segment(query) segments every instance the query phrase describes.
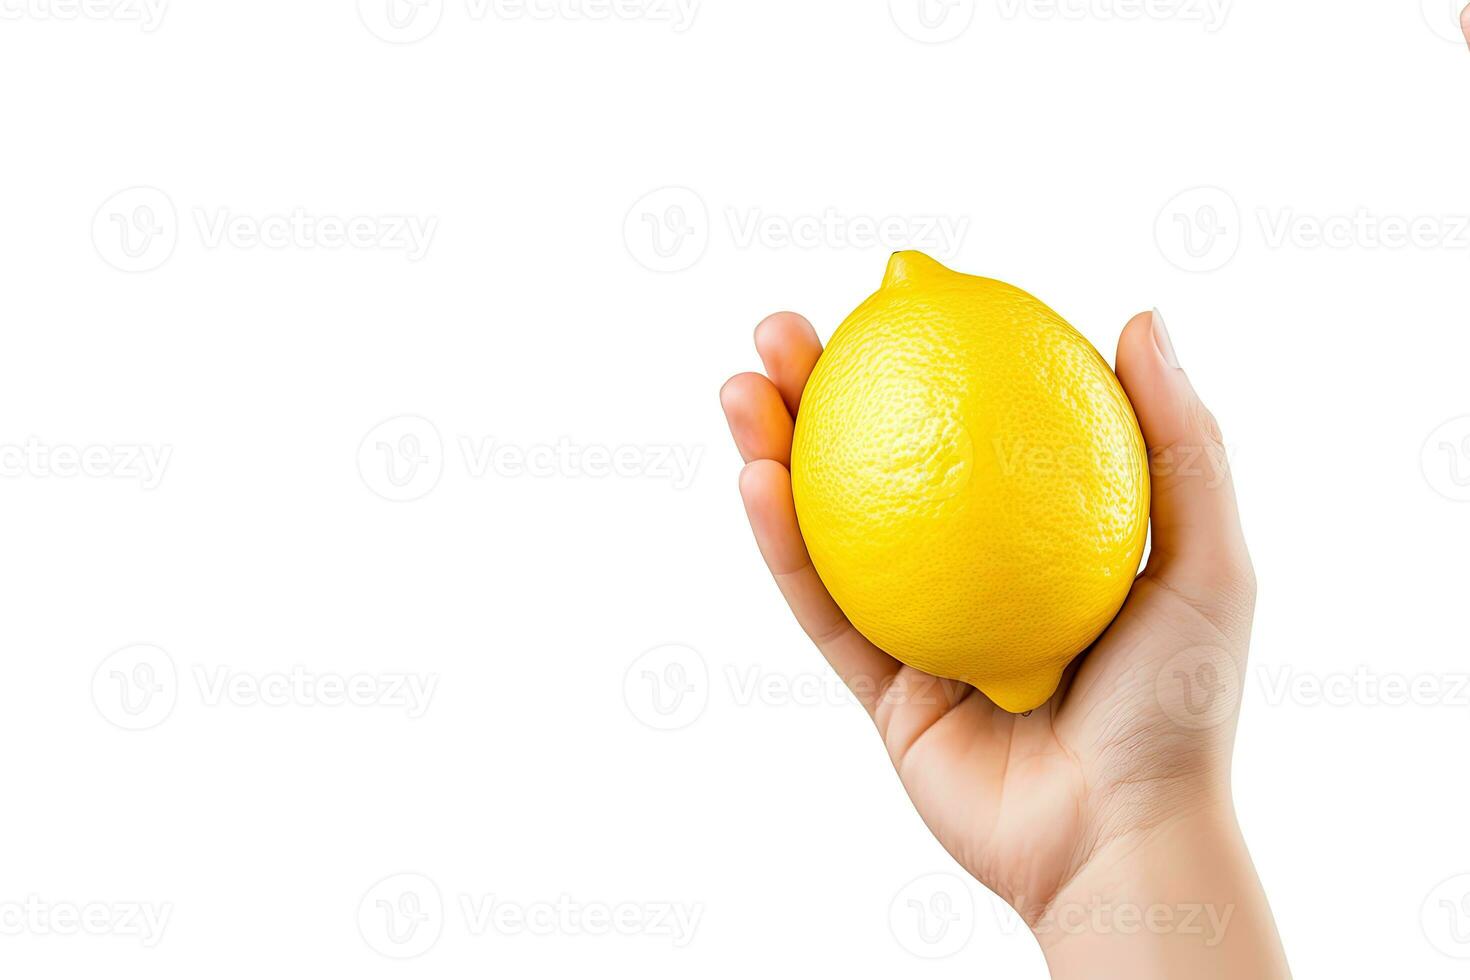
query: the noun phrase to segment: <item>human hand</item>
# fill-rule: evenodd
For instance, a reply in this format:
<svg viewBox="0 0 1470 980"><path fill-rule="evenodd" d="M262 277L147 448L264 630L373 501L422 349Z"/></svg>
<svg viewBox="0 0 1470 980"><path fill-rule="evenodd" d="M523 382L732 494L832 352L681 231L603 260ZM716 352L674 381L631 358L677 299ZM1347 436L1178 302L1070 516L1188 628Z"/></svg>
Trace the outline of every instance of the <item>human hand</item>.
<svg viewBox="0 0 1470 980"><path fill-rule="evenodd" d="M1069 668L1055 697L1027 716L1008 715L973 687L908 668L867 641L842 614L811 565L797 522L789 474L793 430L803 388L822 348L805 318L785 312L760 323L754 340L767 374L738 374L720 394L736 445L746 461L739 485L758 546L799 622L872 716L900 778L926 824L957 861L1014 907L1037 933L1057 976L1167 975L1276 977L1287 973L1273 925L1236 826L1230 788L1230 761L1255 595L1254 576L1242 535L1220 431L1178 364L1161 317L1144 313L1128 323L1118 343L1117 372L1139 419L1152 461L1152 553L1119 615L1092 647ZM1148 950L1118 929L1068 927L1100 902L1139 907L1212 906L1221 934L1211 947L1177 928L1152 936ZM1140 972L1145 960L1162 972Z"/></svg>

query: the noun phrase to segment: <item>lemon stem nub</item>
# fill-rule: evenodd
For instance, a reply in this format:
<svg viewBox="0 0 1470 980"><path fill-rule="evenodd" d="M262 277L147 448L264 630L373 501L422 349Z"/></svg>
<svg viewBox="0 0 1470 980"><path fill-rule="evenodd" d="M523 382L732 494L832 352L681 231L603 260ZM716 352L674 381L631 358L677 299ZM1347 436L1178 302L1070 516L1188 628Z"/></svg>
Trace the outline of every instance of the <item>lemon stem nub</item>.
<svg viewBox="0 0 1470 980"><path fill-rule="evenodd" d="M915 250L896 251L891 257L882 284L884 288L915 283L948 273L948 269L922 252Z"/></svg>

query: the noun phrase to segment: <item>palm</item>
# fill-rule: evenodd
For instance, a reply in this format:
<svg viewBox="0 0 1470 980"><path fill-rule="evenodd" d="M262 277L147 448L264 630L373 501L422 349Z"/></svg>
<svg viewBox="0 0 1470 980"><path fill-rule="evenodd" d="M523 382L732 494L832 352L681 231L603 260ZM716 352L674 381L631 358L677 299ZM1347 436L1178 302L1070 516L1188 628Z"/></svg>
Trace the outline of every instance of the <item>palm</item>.
<svg viewBox="0 0 1470 980"><path fill-rule="evenodd" d="M1233 702L1226 700L1197 724L1181 712L1190 691L1161 692L1160 679L1182 671L1186 683L1202 661L1213 681L1240 669L1249 625L1248 562L1236 597L1158 548L1160 488L1166 501L1187 476L1155 475L1156 554L1115 621L1065 676L1056 697L1025 717L1000 710L975 688L906 667L871 644L846 620L812 568L797 525L788 471L793 423L804 383L821 349L806 320L784 313L762 323L756 342L770 377L745 373L731 380L721 394L734 437L748 464L741 477L742 496L762 551L799 621L869 710L906 790L934 835L961 864L1028 917L1035 916L1123 825L1135 829L1150 816L1136 805L1145 786L1150 810L1167 804L1170 778L1227 769ZM1190 515L1165 514L1171 523Z"/></svg>
<svg viewBox="0 0 1470 980"><path fill-rule="evenodd" d="M1171 756L1181 770L1189 770L1178 752L1180 727L1160 705L1155 689L1160 674L1181 648L1220 643L1214 624L1186 601L1143 577L1116 621L1070 672L1057 696L1025 717L999 710L976 690L904 667L898 669L893 690L934 693L934 697L896 698L878 705L874 718L906 790L935 836L961 864L1027 916L1035 914L1108 840L1124 797L1120 790L1145 782L1158 772L1162 756ZM1168 623L1172 642L1149 641L1161 623Z"/></svg>

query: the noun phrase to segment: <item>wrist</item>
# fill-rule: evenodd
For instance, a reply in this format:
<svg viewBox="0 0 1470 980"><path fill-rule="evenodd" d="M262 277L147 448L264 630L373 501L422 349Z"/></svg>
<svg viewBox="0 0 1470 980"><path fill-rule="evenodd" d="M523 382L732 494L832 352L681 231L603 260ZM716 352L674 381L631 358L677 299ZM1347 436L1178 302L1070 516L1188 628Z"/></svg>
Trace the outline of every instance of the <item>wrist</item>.
<svg viewBox="0 0 1470 980"><path fill-rule="evenodd" d="M1154 827L1105 844L1033 920L1032 927L1056 979L1073 980L1127 976L1132 980L1186 976L1198 978L1251 976L1254 980L1271 980L1290 976L1271 914L1228 799L1189 809Z"/></svg>

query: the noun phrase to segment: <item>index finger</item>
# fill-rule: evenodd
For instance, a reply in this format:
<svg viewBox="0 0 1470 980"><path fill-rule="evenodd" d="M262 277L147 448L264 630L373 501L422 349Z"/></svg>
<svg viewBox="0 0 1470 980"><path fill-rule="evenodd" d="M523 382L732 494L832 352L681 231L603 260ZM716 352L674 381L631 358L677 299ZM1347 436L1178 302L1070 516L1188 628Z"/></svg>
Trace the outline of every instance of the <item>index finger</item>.
<svg viewBox="0 0 1470 980"><path fill-rule="evenodd" d="M794 313L778 313L768 317L757 326L755 333L755 344L768 376L778 389L792 417L796 416L803 389L822 351L822 346L812 325L805 317Z"/></svg>

